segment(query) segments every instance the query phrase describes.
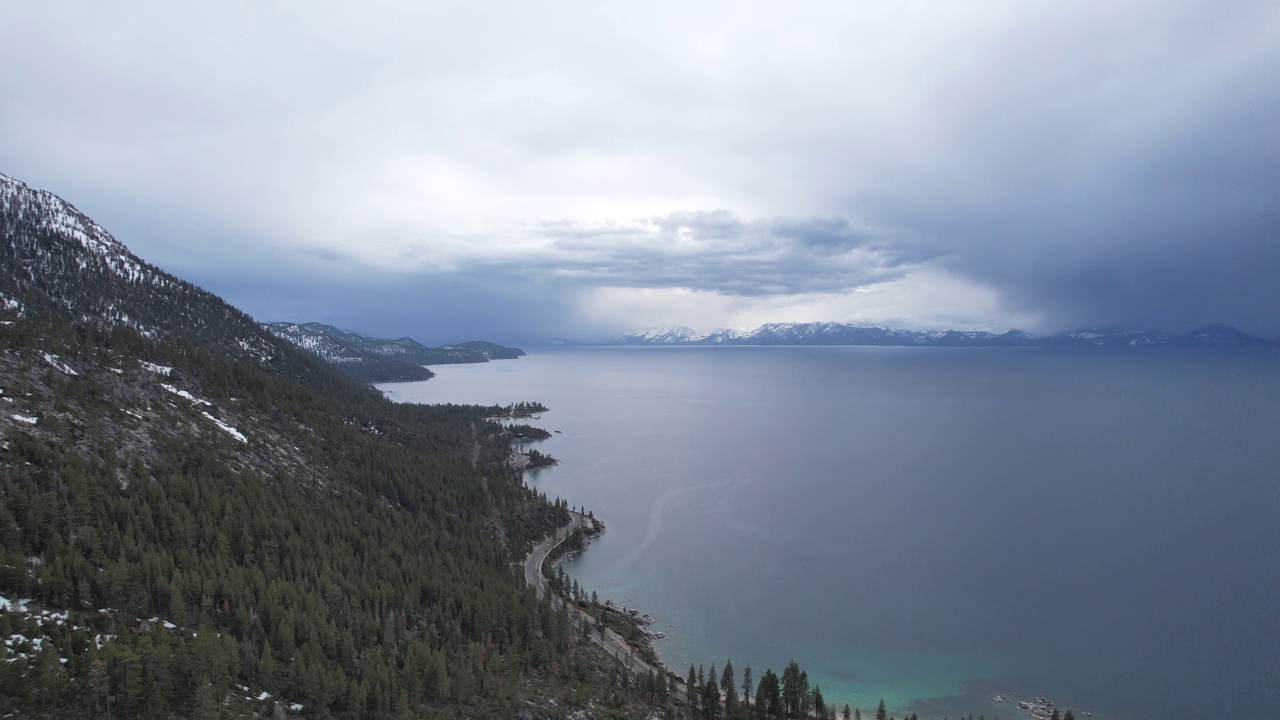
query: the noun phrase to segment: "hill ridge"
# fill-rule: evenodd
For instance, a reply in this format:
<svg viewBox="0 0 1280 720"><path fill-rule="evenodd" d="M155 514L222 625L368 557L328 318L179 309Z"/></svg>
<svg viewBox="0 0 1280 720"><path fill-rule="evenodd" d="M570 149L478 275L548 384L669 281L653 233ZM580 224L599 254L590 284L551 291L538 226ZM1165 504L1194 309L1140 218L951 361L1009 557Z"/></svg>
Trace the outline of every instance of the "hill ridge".
<svg viewBox="0 0 1280 720"><path fill-rule="evenodd" d="M433 348L426 346L407 336L394 339L380 339L364 333L344 330L319 322L294 323L290 322L271 322L263 325L273 334L320 357L355 379L367 382L387 382L424 380L434 376L425 366L431 365L487 362L492 359L514 359L525 355L524 351L483 341L470 341Z"/></svg>

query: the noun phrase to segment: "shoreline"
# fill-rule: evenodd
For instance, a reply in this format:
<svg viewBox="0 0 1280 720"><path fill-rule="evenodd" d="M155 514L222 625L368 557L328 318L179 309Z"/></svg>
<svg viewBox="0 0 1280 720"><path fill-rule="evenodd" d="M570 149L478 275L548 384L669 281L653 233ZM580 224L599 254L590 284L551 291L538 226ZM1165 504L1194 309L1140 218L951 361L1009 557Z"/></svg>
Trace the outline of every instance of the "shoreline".
<svg viewBox="0 0 1280 720"><path fill-rule="evenodd" d="M603 649L622 664L627 671L636 675L655 673L678 679L656 656L656 652L649 648L654 655L654 663L644 657L620 635L574 602L552 592L542 571L550 555L566 541L586 520L591 522L596 534L603 532L604 523L594 518L571 510L572 521L544 540L525 558L524 569L526 580L540 596L551 592L553 607L570 609L570 621L575 628L588 624L584 636ZM682 682L672 683L672 696L679 701L687 703L687 693ZM607 603L598 603L599 607L605 608ZM562 555L552 561L563 560Z"/></svg>

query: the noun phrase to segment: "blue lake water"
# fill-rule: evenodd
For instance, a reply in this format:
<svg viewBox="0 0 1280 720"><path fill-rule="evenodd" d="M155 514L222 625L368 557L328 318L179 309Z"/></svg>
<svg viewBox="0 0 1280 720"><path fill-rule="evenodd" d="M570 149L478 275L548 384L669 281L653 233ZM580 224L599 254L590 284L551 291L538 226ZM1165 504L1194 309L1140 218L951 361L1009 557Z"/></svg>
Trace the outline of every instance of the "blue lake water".
<svg viewBox="0 0 1280 720"><path fill-rule="evenodd" d="M396 401L496 404L538 399L551 409L535 424L561 432L539 446L562 463L527 479L550 496L585 506L607 523L608 531L565 569L586 588L653 615L668 638L655 643L664 660L682 674L689 664L781 669L795 658L829 699L870 711L882 697L890 707L933 717L971 713L1008 718L1024 717L1010 702L994 704L994 693L1022 699L1042 695L1096 718L1273 717L1280 704L1280 353L1265 350L865 348L538 348L520 360L438 368L432 381L380 386Z"/></svg>

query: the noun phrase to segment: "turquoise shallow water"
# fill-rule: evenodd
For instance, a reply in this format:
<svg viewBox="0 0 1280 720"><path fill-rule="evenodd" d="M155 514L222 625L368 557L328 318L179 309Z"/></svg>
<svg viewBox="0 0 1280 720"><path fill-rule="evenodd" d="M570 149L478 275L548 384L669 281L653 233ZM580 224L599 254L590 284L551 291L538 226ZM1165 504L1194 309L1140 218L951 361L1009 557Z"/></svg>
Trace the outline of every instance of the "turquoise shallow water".
<svg viewBox="0 0 1280 720"><path fill-rule="evenodd" d="M402 401L504 403L533 398L552 408L537 424L561 432L539 446L562 460L561 466L530 475L529 482L605 519L609 530L566 569L586 587L652 614L668 637L655 645L672 667L694 663L781 668L794 657L832 700L870 710L878 700L931 718L968 713L1017 718L1009 704L994 704L992 694L1045 695L1098 718L1262 717L1280 704L1280 620L1280 442L1280 354L1264 351L823 348L591 348L535 350L521 360L437 368L437 379L382 387Z"/></svg>

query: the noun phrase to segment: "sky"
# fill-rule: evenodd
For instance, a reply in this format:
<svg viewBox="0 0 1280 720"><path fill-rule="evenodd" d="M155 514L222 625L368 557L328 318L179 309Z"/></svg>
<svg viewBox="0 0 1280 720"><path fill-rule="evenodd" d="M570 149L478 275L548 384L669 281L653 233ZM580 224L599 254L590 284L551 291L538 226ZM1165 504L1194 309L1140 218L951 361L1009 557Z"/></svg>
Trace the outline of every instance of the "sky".
<svg viewBox="0 0 1280 720"><path fill-rule="evenodd" d="M0 5L0 172L65 197L144 259L220 295L260 320L321 321L383 337L411 336L422 341L600 339L642 327L751 328L765 322L833 321L914 329L1021 329L1042 334L1091 325L1179 332L1220 321L1266 337L1280 336L1280 5L1273 0L969 1L536 3L518 2L64 2L50 0Z"/></svg>

